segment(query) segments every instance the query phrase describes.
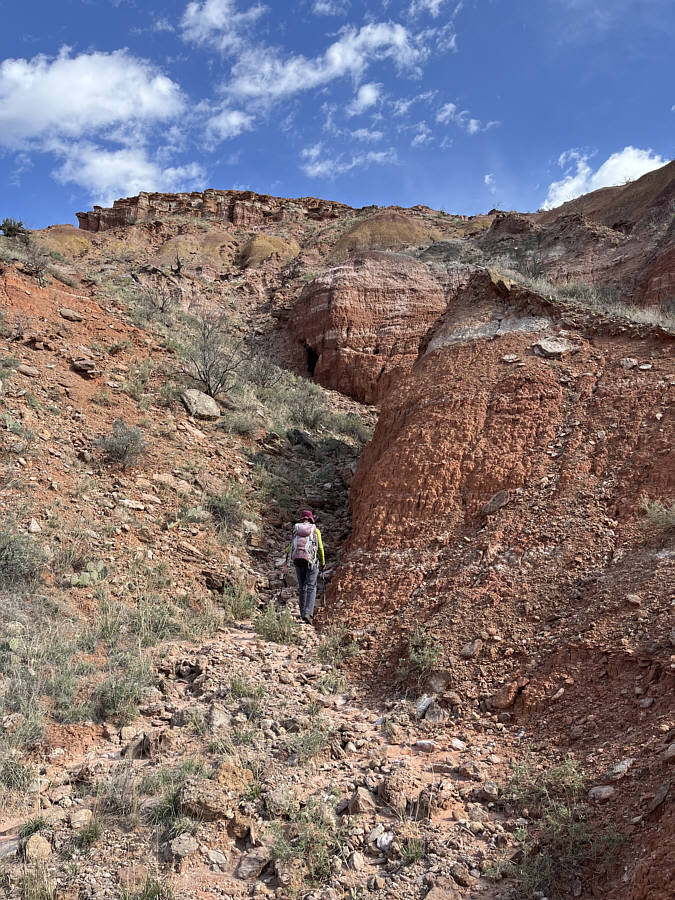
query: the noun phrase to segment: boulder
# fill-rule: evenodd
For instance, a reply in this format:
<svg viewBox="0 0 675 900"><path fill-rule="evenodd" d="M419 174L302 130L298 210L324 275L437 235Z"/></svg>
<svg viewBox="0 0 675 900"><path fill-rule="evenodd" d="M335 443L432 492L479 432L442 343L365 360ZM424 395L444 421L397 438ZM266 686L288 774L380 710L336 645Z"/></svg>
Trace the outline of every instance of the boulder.
<svg viewBox="0 0 675 900"><path fill-rule="evenodd" d="M217 403L213 398L201 391L194 389L186 389L181 394L181 400L189 414L196 418L207 420L214 420L220 417L220 408Z"/></svg>
<svg viewBox="0 0 675 900"><path fill-rule="evenodd" d="M180 788L179 801L181 811L185 814L206 821L214 821L232 817L234 802L222 786L210 780L194 777L188 777Z"/></svg>
<svg viewBox="0 0 675 900"><path fill-rule="evenodd" d="M348 810L350 815L373 812L376 808L376 804L375 799L371 793L364 787L357 787L349 801Z"/></svg>
<svg viewBox="0 0 675 900"><path fill-rule="evenodd" d="M578 346L562 338L556 337L551 338L543 338L533 344L532 349L535 354L543 358L560 359L566 354L575 352L579 349Z"/></svg>
<svg viewBox="0 0 675 900"><path fill-rule="evenodd" d="M262 872L271 861L271 857L269 851L264 846L252 849L241 858L236 870L236 875L241 879L250 879L259 877Z"/></svg>
<svg viewBox="0 0 675 900"><path fill-rule="evenodd" d="M50 843L43 835L38 832L30 836L27 840L24 846L24 857L27 862L38 862L46 860L52 854L52 848Z"/></svg>

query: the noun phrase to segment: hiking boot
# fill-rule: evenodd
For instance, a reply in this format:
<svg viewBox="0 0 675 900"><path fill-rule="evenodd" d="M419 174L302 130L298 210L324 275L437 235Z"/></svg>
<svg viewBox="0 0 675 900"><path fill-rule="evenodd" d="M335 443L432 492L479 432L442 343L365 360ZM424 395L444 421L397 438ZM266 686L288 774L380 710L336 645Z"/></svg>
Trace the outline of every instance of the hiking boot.
<svg viewBox="0 0 675 900"><path fill-rule="evenodd" d="M313 625L313 618L309 616L303 614L302 618L303 622L304 622L309 625Z"/></svg>

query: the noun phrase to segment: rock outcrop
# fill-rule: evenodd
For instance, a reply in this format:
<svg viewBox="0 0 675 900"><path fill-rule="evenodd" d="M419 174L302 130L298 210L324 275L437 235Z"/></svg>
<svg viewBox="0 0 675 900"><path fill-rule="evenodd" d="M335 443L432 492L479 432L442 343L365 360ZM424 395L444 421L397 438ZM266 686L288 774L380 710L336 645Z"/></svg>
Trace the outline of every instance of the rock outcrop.
<svg viewBox="0 0 675 900"><path fill-rule="evenodd" d="M288 219L304 219L320 221L337 218L351 208L341 203L312 198L286 199L244 191L207 189L203 192L177 193L173 194L141 192L138 196L116 200L111 208L95 206L93 211L77 213L80 229L96 232L108 230L117 227L179 216L229 222L235 225L247 227L272 222L282 222Z"/></svg>
<svg viewBox="0 0 675 900"><path fill-rule="evenodd" d="M292 312L291 325L292 335L306 347L309 369L320 383L366 402L376 402L395 371L406 371L417 357L420 341L445 308L446 303L443 291L425 266L407 256L374 252L360 256L328 270L306 286Z"/></svg>

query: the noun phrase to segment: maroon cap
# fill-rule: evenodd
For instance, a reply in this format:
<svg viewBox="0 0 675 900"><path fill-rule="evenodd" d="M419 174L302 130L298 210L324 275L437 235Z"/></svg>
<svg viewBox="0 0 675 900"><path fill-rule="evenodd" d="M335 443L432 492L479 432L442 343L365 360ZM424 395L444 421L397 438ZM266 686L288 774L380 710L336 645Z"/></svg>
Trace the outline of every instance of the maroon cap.
<svg viewBox="0 0 675 900"><path fill-rule="evenodd" d="M303 519L307 519L313 523L315 522L313 514L311 510L303 510L301 513L301 518Z"/></svg>

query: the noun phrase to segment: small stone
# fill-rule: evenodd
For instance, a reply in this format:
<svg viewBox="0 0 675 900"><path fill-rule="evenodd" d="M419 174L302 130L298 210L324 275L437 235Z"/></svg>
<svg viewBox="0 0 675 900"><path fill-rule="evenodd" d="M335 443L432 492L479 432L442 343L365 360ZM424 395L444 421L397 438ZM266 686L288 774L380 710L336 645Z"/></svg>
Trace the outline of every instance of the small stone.
<svg viewBox="0 0 675 900"><path fill-rule="evenodd" d="M619 360L619 365L623 368L628 370L633 368L638 365L638 360L634 358L623 358Z"/></svg>
<svg viewBox="0 0 675 900"><path fill-rule="evenodd" d="M373 812L376 808L376 804L375 799L371 793L364 787L359 787L354 792L349 801L348 808L349 814L352 815Z"/></svg>
<svg viewBox="0 0 675 900"><path fill-rule="evenodd" d="M627 594L625 598L626 602L630 605L635 607L639 607L642 601L639 595L633 594Z"/></svg>
<svg viewBox="0 0 675 900"><path fill-rule="evenodd" d="M75 811L70 813L69 818L71 828L74 830L80 829L90 823L93 818L93 813L91 809L85 808L80 808Z"/></svg>
<svg viewBox="0 0 675 900"><path fill-rule="evenodd" d="M449 743L449 746L453 749L457 751L462 751L466 749L466 743L461 740L457 738L452 738Z"/></svg>
<svg viewBox="0 0 675 900"><path fill-rule="evenodd" d="M482 640L478 638L463 646L460 651L460 656L466 659L470 659L475 657L479 653L482 648L483 644Z"/></svg>
<svg viewBox="0 0 675 900"><path fill-rule="evenodd" d="M215 849L209 849L206 854L209 862L223 869L227 866L227 856L222 851Z"/></svg>
<svg viewBox="0 0 675 900"><path fill-rule="evenodd" d="M564 355L571 352L576 352L579 348L574 344L562 338L543 338L532 345L532 349L535 355L545 358L559 359Z"/></svg>
<svg viewBox="0 0 675 900"><path fill-rule="evenodd" d="M52 854L52 848L50 843L38 832L29 837L24 846L24 855L27 862L37 862L46 860Z"/></svg>
<svg viewBox="0 0 675 900"><path fill-rule="evenodd" d="M31 377L31 378L39 376L40 372L36 367L31 366L27 364L22 364L17 367L17 371L27 377Z"/></svg>
<svg viewBox="0 0 675 900"><path fill-rule="evenodd" d="M645 363L638 366L639 370L646 371L647 371L652 369L652 365L650 364Z"/></svg>
<svg viewBox="0 0 675 900"><path fill-rule="evenodd" d="M520 357L515 354L507 354L501 357L502 361L511 364L519 361Z"/></svg>
<svg viewBox="0 0 675 900"><path fill-rule="evenodd" d="M390 831L386 831L377 838L376 843L377 846L382 852L387 853L391 848L394 841L394 833Z"/></svg>
<svg viewBox="0 0 675 900"><path fill-rule="evenodd" d="M603 785L599 786L595 786L589 790L588 797L590 801L604 802L610 799L615 794L615 788L607 785Z"/></svg>
<svg viewBox="0 0 675 900"><path fill-rule="evenodd" d="M415 706L416 710L417 718L421 719L424 718L425 714L434 701L433 697L425 694L417 701Z"/></svg>
<svg viewBox="0 0 675 900"><path fill-rule="evenodd" d="M468 869L463 863L455 863L450 870L450 873L454 880L462 887L469 887L472 881L472 878Z"/></svg>
<svg viewBox="0 0 675 900"><path fill-rule="evenodd" d="M418 740L413 744L413 748L420 751L424 753L431 753L441 748L438 743L432 740L421 739L423 740Z"/></svg>
<svg viewBox="0 0 675 900"><path fill-rule="evenodd" d="M27 529L30 534L38 534L42 532L42 528L35 518L31 518Z"/></svg>
<svg viewBox="0 0 675 900"><path fill-rule="evenodd" d="M350 856L348 862L349 868L355 871L360 871L364 868L365 864L365 859L363 855L358 851L353 851Z"/></svg>
<svg viewBox="0 0 675 900"><path fill-rule="evenodd" d="M623 778L636 760L633 758L627 758L612 766L606 773L604 778L611 781L617 781Z"/></svg>
<svg viewBox="0 0 675 900"><path fill-rule="evenodd" d="M83 316L76 311L69 308L61 308L58 313L65 319L72 322L79 322L83 321Z"/></svg>
<svg viewBox="0 0 675 900"><path fill-rule="evenodd" d="M219 406L213 398L198 390L194 389L186 389L181 394L181 400L190 415L196 418L207 420L218 419L221 415Z"/></svg>
<svg viewBox="0 0 675 900"><path fill-rule="evenodd" d="M668 747L664 753L663 758L664 763L671 763L675 761L675 743L671 743Z"/></svg>
<svg viewBox="0 0 675 900"><path fill-rule="evenodd" d="M183 833L171 841L170 845L171 851L173 856L179 859L185 858L195 852L199 846L198 842L194 836L188 833Z"/></svg>
<svg viewBox="0 0 675 900"><path fill-rule="evenodd" d="M245 854L241 859L237 867L236 874L240 879L246 879L257 878L269 863L271 859L269 852L265 847L260 847L252 850Z"/></svg>

